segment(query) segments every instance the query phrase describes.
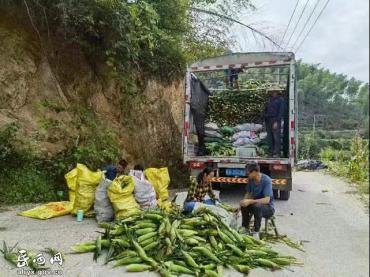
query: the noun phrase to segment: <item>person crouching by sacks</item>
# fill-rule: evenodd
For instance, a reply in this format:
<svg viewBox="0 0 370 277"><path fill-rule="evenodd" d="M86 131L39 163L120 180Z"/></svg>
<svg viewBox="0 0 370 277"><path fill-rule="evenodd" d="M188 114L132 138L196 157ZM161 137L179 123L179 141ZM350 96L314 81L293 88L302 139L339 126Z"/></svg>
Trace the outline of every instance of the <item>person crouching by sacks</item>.
<svg viewBox="0 0 370 277"><path fill-rule="evenodd" d="M112 181L117 177L124 174L128 164L126 160L125 159L121 159L118 163L117 165L109 165L104 168L105 174L105 178L110 180Z"/></svg>
<svg viewBox="0 0 370 277"><path fill-rule="evenodd" d="M135 165L133 170L130 171L130 176L132 176L134 180L135 183L134 194L136 201L140 206L141 209L153 209L157 207L156 193L153 186L146 178L144 172L144 167L140 165Z"/></svg>
<svg viewBox="0 0 370 277"><path fill-rule="evenodd" d="M196 203L199 202L210 205L216 205L218 202L218 200L212 189L210 180L214 177L214 172L212 168L206 167L203 171L199 173L196 179L193 179L189 188L187 197L184 203L184 212L190 212L193 210ZM210 199L204 199L207 194L209 195Z"/></svg>

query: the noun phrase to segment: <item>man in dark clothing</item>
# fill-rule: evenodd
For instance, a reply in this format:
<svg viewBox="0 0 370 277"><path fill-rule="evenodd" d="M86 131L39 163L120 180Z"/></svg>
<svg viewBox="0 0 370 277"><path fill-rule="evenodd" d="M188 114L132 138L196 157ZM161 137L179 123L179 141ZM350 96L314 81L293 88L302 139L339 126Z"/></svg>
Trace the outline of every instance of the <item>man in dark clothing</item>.
<svg viewBox="0 0 370 277"><path fill-rule="evenodd" d="M211 93L201 80L192 75L191 84L191 91L192 91L191 95L190 106L191 112L193 116L193 120L197 134L198 140L198 150L197 155L200 156L204 156L206 151L204 138L205 136L205 126L206 114L208 103L208 98Z"/></svg>
<svg viewBox="0 0 370 277"><path fill-rule="evenodd" d="M267 137L269 148L269 157L271 157L280 158L281 138L281 121L283 116L284 110L284 101L282 97L278 94L281 90L281 88L277 86L273 86L268 90L272 93L268 100L266 108L265 118Z"/></svg>
<svg viewBox="0 0 370 277"><path fill-rule="evenodd" d="M225 70L225 80L226 86L230 86L232 88L236 88L239 92L240 88L238 77L238 74L244 72L244 66L240 67L242 68L234 68L230 67L230 68Z"/></svg>
<svg viewBox="0 0 370 277"><path fill-rule="evenodd" d="M249 232L249 226L252 215L254 216L254 233L253 235L257 238L259 238L259 231L261 226L261 222L263 217L271 217L274 213L274 203L272 185L272 181L270 177L260 172L260 169L257 163L253 163L246 166L246 171L248 178L248 183L246 187L246 194L243 200L240 201L241 210L242 214L242 224Z"/></svg>
<svg viewBox="0 0 370 277"><path fill-rule="evenodd" d="M113 166L115 165L109 165L104 168L105 174L105 178L113 181L116 177L123 174L128 164L126 160L122 159L121 159L118 164L119 165Z"/></svg>
<svg viewBox="0 0 370 277"><path fill-rule="evenodd" d="M289 126L290 128L288 121L289 123L289 95L287 92L286 95L284 97L284 103L283 122L284 122L283 127L283 140L282 138L283 146L283 157L289 157Z"/></svg>

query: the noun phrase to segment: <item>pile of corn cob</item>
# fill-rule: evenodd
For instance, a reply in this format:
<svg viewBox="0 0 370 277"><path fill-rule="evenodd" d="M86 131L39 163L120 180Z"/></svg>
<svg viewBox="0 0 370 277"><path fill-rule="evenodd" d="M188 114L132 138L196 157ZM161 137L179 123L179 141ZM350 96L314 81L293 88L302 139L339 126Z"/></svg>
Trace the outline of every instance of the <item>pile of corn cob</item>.
<svg viewBox="0 0 370 277"><path fill-rule="evenodd" d="M207 115L207 122L212 122L217 123L220 127L225 125L232 126L248 122L261 123L264 121L264 112L269 93L267 89L271 84L267 82L250 80L244 82L241 91L233 91L226 90L213 95L209 99Z"/></svg>
<svg viewBox="0 0 370 277"><path fill-rule="evenodd" d="M210 143L205 143L207 151L211 156L234 156L236 155L236 151L231 142L225 142L221 143L214 142Z"/></svg>
<svg viewBox="0 0 370 277"><path fill-rule="evenodd" d="M94 252L94 260L104 253L106 263L113 263L115 267L125 265L128 272L155 271L164 277L185 274L197 276L223 276L223 267L234 269L246 275L253 268L262 267L274 270L283 268L297 263L295 258L290 256L282 256L277 252L268 247L264 242L238 232L223 222L219 216L206 209L200 209L189 215L184 215L177 211L166 213L160 210L141 212L112 224L104 223L99 225L106 231L98 236L97 240L73 246L73 251L79 253Z"/></svg>

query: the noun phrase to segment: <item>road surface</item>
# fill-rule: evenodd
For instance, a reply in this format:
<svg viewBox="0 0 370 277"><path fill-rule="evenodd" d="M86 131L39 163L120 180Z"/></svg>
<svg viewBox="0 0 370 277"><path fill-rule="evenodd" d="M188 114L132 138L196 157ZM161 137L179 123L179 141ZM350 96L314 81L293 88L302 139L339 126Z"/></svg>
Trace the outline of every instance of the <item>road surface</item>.
<svg viewBox="0 0 370 277"><path fill-rule="evenodd" d="M355 193L355 188L341 180L319 172L296 172L293 178L293 190L289 201L276 201L276 221L279 231L288 235L292 240L304 242L305 253L280 245L275 246L276 249L295 256L305 264L301 267L293 267L289 270L271 272L261 269L253 270L249 276L356 276L369 276L369 219L368 210ZM75 255L66 253L70 252L70 246L76 243L96 239L98 227L94 219L86 219L82 222L78 222L70 215L43 221L17 216L16 212L30 207L28 206L18 206L10 208L0 209L0 241L4 240L10 245L18 242L23 248L31 249L36 253L46 247L53 247L67 255L62 267L55 265L51 268L62 270L63 276L158 276L152 273L131 274L125 273L124 268L113 269L109 266L103 266L92 262L92 254ZM221 199L237 206L243 191L241 187L233 186L222 189ZM0 276L20 276L17 271L0 256ZM224 276L243 276L233 271L226 271Z"/></svg>

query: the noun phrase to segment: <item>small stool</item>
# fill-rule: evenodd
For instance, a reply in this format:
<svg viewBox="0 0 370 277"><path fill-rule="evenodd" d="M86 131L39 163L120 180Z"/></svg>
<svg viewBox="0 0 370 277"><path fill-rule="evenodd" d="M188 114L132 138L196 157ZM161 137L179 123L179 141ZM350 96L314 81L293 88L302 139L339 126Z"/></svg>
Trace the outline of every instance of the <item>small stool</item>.
<svg viewBox="0 0 370 277"><path fill-rule="evenodd" d="M279 235L275 222L275 217L273 216L269 217L265 217L265 233L268 234L268 221L270 220L273 227L274 232L276 237L279 237Z"/></svg>

